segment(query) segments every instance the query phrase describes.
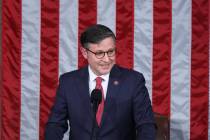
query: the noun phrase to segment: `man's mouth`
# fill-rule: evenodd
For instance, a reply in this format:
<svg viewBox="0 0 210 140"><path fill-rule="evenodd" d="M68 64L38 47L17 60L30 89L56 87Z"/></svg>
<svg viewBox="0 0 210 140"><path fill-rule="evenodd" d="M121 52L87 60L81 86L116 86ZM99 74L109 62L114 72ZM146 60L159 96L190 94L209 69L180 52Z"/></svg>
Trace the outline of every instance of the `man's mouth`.
<svg viewBox="0 0 210 140"><path fill-rule="evenodd" d="M99 66L103 67L101 68L109 68L110 66L110 64L104 64Z"/></svg>

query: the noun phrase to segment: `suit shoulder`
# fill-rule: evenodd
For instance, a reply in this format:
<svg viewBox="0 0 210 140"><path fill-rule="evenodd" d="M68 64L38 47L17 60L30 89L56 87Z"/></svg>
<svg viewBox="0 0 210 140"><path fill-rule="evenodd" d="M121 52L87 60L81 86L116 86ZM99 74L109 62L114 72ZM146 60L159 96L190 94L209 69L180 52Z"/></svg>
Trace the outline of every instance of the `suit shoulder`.
<svg viewBox="0 0 210 140"><path fill-rule="evenodd" d="M128 75L128 76L132 76L137 77L135 76L139 77L138 76L142 77L144 75L140 72L132 69L121 67L122 66L118 66L118 67L122 73Z"/></svg>
<svg viewBox="0 0 210 140"><path fill-rule="evenodd" d="M62 74L61 75L60 77L62 78L71 77L75 75L76 75L76 74L78 70L73 70L75 71L66 72Z"/></svg>
<svg viewBox="0 0 210 140"><path fill-rule="evenodd" d="M126 81L138 82L142 82L145 83L145 79L142 73L132 69L122 67L118 66L118 68L121 74L120 75L122 79L126 79Z"/></svg>
<svg viewBox="0 0 210 140"><path fill-rule="evenodd" d="M79 75L84 72L85 68L81 68L81 69L74 70L69 72L63 73L60 77L60 79L64 79L63 80L67 79L71 79L78 78Z"/></svg>

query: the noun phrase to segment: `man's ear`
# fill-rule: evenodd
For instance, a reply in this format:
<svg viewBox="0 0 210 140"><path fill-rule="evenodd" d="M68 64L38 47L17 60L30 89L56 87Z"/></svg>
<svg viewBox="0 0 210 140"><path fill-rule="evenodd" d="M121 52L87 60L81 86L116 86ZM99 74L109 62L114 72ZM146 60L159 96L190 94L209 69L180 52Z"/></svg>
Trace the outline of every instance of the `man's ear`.
<svg viewBox="0 0 210 140"><path fill-rule="evenodd" d="M85 48L81 47L80 46L80 50L84 58L87 59L87 50Z"/></svg>

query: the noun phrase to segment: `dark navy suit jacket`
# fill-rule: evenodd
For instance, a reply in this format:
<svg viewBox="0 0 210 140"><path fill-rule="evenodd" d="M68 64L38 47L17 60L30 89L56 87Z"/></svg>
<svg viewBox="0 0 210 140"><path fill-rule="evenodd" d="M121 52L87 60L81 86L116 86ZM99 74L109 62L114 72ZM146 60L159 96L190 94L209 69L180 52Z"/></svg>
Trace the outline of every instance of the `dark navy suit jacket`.
<svg viewBox="0 0 210 140"><path fill-rule="evenodd" d="M142 74L136 71L130 70L114 65L111 71L108 86L107 93L104 110L102 118L101 125L97 130L97 140L154 140L156 131L154 125L154 121L153 114L148 92L145 86L145 80ZM69 122L70 127L69 140L91 140L91 135L93 124L93 113L90 100L89 85L89 78L88 67L84 67L84 68L71 72L64 74L60 77L60 81L54 106L53 107L48 121L46 125L45 140L62 140L63 135L66 131L68 127L67 119Z"/></svg>

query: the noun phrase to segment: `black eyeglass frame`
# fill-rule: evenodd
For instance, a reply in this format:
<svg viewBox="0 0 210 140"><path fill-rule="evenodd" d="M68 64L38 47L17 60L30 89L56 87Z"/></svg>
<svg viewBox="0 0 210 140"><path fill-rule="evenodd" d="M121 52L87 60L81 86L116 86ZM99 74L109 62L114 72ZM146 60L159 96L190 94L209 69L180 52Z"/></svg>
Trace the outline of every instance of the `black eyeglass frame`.
<svg viewBox="0 0 210 140"><path fill-rule="evenodd" d="M96 58L101 59L105 56L105 52L106 53L108 57L112 57L115 56L116 52L116 48L114 48L111 50L105 51L107 52L102 51L94 52L87 48L86 49L86 50L94 54ZM102 56L102 54L103 54L103 55ZM101 56L100 57L100 55L101 55Z"/></svg>

